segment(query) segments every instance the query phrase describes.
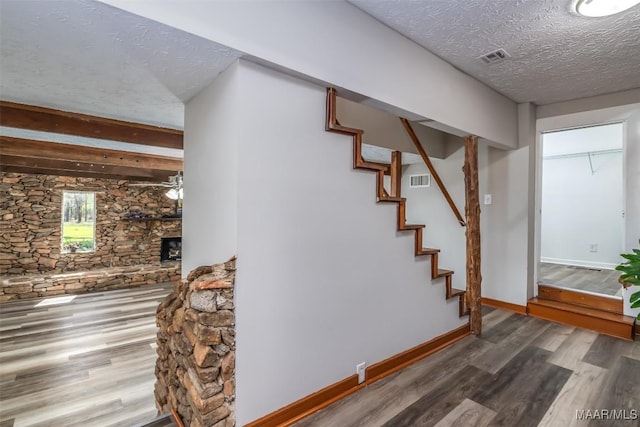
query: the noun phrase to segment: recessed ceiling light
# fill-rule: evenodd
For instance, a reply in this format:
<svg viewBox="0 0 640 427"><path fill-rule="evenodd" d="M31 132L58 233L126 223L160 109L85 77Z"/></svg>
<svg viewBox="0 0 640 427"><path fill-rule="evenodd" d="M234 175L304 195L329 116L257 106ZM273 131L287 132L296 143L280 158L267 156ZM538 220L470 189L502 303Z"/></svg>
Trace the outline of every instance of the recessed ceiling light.
<svg viewBox="0 0 640 427"><path fill-rule="evenodd" d="M587 17L600 17L612 15L626 10L639 4L640 0L579 0L576 4L576 11L580 14Z"/></svg>

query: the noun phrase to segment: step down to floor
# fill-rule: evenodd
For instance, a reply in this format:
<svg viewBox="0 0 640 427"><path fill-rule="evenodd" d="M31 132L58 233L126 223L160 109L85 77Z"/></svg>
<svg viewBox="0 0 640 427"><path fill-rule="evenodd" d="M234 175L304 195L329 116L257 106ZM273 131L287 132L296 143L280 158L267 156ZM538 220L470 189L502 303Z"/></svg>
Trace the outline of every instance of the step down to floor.
<svg viewBox="0 0 640 427"><path fill-rule="evenodd" d="M528 301L527 310L529 315L535 317L595 331L627 340L633 340L634 336L634 325L635 321L633 317L568 303L538 298L534 298Z"/></svg>
<svg viewBox="0 0 640 427"><path fill-rule="evenodd" d="M568 289L540 283L538 287L538 299L558 301L576 305L584 306L614 313L623 314L623 302L621 298L612 296L595 294Z"/></svg>

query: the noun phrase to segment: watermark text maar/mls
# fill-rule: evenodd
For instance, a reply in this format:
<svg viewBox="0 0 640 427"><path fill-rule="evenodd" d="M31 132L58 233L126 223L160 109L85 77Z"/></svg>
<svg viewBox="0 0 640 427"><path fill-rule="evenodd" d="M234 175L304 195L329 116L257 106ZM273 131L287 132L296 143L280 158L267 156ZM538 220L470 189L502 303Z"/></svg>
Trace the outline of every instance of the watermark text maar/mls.
<svg viewBox="0 0 640 427"><path fill-rule="evenodd" d="M581 409L576 411L576 420L612 420L627 421L638 420L640 416L640 413L638 409Z"/></svg>

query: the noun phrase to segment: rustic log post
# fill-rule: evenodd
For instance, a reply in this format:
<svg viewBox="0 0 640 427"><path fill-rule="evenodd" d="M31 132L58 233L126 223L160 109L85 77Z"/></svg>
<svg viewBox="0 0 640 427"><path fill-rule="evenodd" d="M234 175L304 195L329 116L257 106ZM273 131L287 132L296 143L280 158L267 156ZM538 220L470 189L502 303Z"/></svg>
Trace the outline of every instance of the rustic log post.
<svg viewBox="0 0 640 427"><path fill-rule="evenodd" d="M465 140L465 158L463 166L465 185L466 242L466 277L467 291L466 295L470 313L470 324L471 334L481 335L482 324L481 301L481 250L480 227L480 208L478 174L478 136L467 136Z"/></svg>

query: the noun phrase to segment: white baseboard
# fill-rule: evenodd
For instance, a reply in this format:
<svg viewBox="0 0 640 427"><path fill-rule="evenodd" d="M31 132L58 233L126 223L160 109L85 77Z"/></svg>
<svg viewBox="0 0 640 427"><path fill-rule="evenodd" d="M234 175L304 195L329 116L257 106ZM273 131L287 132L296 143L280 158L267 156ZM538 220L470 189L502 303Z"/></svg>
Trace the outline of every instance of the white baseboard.
<svg viewBox="0 0 640 427"><path fill-rule="evenodd" d="M557 264L566 265L585 267L589 268L604 269L613 270L618 264L613 263L609 263L589 261L562 259L542 257L540 259L541 262Z"/></svg>

